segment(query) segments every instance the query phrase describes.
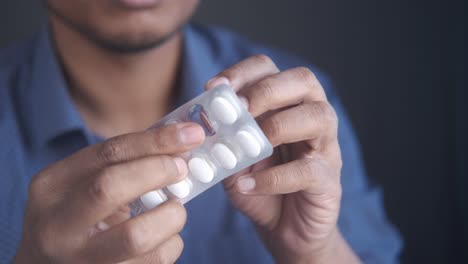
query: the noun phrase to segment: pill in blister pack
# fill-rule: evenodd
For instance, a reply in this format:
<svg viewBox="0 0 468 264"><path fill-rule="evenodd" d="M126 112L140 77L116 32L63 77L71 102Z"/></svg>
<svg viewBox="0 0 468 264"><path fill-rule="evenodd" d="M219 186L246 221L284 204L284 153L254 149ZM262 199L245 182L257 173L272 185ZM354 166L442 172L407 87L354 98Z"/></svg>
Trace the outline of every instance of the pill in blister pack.
<svg viewBox="0 0 468 264"><path fill-rule="evenodd" d="M206 138L203 144L189 152L180 156L186 160L188 167L188 175L184 180L161 189L148 192L132 203L130 207L133 215L138 215L157 206L169 199L177 199L185 203L227 177L248 167L271 155L273 151L272 146L254 119L243 105L233 90L228 85L220 85L198 96L175 110L160 120L154 127L180 122L196 122L204 129Z"/></svg>

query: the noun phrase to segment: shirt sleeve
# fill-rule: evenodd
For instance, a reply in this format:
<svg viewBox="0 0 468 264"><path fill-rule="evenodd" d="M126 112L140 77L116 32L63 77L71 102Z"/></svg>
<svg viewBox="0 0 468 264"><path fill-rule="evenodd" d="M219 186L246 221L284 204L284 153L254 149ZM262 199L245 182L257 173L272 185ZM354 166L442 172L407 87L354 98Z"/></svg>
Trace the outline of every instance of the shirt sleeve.
<svg viewBox="0 0 468 264"><path fill-rule="evenodd" d="M364 167L358 141L351 124L337 95L331 89L327 89L328 98L337 113L339 120L339 126L338 137L342 153L343 166L341 179L343 191L341 209L338 224L343 235L352 248L364 263L377 263L381 264L392 263L398 263L399 256L402 245L401 239L397 231L388 220L384 209L381 189L375 186L369 184ZM326 80L321 83L325 86L329 83Z"/></svg>

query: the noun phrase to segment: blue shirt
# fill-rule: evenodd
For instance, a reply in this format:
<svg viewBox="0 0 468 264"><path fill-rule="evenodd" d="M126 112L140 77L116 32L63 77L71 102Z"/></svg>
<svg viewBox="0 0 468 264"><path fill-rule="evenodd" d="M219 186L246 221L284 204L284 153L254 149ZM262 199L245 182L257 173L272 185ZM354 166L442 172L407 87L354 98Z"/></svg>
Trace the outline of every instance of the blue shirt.
<svg viewBox="0 0 468 264"><path fill-rule="evenodd" d="M96 143L97 139L87 128L71 100L47 27L33 38L0 51L0 254L0 263L7 263L13 258L20 239L29 183L32 176L47 165L59 160L88 145ZM358 144L347 116L329 80L318 70L310 66L323 85L340 119L339 138L344 163L342 173L343 196L339 222L339 226L345 238L358 255L367 263L397 263L401 245L398 234L388 221L383 208L381 192L368 184L363 166ZM223 263L251 263L260 264L273 263L271 256L257 236L249 220L232 207L220 183L186 205L188 216L187 224L181 234L185 242L185 249L178 263L218 264ZM182 67L180 78L182 90L176 104L180 104L203 92L204 83L217 73L231 65L249 56L261 53L269 55L277 64L280 69L308 65L303 61L281 52L254 44L239 36L221 29L189 25L183 29L184 39Z"/></svg>

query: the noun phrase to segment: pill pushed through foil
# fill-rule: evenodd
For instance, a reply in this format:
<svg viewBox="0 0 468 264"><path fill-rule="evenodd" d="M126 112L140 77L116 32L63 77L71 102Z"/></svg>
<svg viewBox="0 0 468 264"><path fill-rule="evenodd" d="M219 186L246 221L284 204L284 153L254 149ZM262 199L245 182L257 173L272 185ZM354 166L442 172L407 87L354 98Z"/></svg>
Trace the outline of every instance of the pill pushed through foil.
<svg viewBox="0 0 468 264"><path fill-rule="evenodd" d="M214 177L215 172L214 170L206 159L199 157L194 157L189 160L188 165L189 171L191 176L192 176L201 182L206 183L208 183L212 181Z"/></svg>
<svg viewBox="0 0 468 264"><path fill-rule="evenodd" d="M154 208L167 200L167 196L161 191L160 190L156 190L147 193L140 197L140 199L144 207L148 210Z"/></svg>
<svg viewBox="0 0 468 264"><path fill-rule="evenodd" d="M183 198L187 197L190 193L191 185L190 181L187 179L185 179L181 181L174 184L169 185L167 188L172 194L178 198Z"/></svg>
<svg viewBox="0 0 468 264"><path fill-rule="evenodd" d="M137 215L154 208L170 199L176 199L183 203L188 202L222 180L272 155L273 148L261 129L234 92L231 87L223 84L201 94L164 117L152 127L157 127L180 122L193 122L198 124L204 129L206 137L202 145L190 151L179 155L187 162L188 173L186 178L178 182L169 185L161 189L148 192L130 204L132 215Z"/></svg>

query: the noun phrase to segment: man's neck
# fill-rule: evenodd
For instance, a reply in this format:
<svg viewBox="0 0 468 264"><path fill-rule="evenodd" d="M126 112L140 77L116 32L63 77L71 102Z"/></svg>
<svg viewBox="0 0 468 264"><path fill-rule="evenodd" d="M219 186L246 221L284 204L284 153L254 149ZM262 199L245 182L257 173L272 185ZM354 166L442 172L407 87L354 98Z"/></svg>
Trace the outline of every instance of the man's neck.
<svg viewBox="0 0 468 264"><path fill-rule="evenodd" d="M121 134L145 129L164 115L170 108L175 95L178 71L181 53L182 37L180 33L175 34L164 43L152 50L137 54L116 54L105 50L99 47L79 33L52 18L51 21L55 45L66 75L71 96L88 127L96 134L106 138Z"/></svg>

